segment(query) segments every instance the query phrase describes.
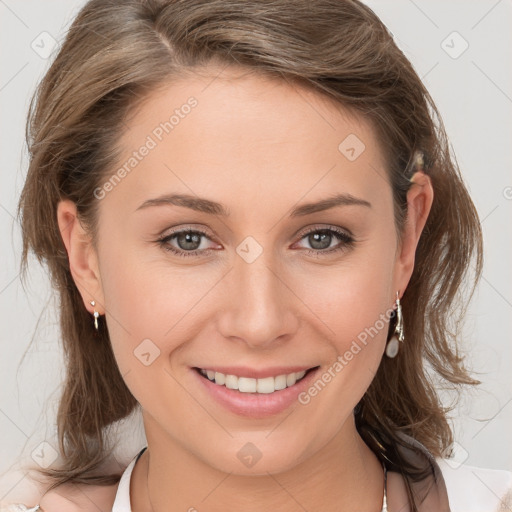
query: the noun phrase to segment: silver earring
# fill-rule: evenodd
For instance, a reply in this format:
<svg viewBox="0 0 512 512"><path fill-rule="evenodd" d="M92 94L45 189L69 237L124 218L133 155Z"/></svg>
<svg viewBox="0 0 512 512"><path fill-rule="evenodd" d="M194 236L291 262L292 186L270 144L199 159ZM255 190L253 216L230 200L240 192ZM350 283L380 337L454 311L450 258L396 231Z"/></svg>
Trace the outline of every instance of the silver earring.
<svg viewBox="0 0 512 512"><path fill-rule="evenodd" d="M399 298L399 293L397 290L396 299L396 311L397 319L393 336L391 338L387 343L385 351L386 355L390 358L394 358L398 354L399 348L399 343L402 343L404 340L404 335L403 322L402 309Z"/></svg>
<svg viewBox="0 0 512 512"><path fill-rule="evenodd" d="M97 331L98 331L98 322L99 312L98 312L94 309L93 316L94 316L94 326ZM93 309L95 305L96 304L94 300L90 301L90 303L93 307Z"/></svg>

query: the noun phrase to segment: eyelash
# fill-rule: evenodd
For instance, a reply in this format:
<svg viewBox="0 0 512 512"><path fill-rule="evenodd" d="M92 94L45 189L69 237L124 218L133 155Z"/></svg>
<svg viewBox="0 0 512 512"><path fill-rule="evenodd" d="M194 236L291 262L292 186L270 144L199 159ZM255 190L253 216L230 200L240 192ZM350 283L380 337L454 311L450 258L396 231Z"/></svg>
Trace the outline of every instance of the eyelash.
<svg viewBox="0 0 512 512"><path fill-rule="evenodd" d="M328 228L313 228L301 235L300 240L314 233L321 233L334 234L341 242L339 245L332 248L323 250L317 249L304 249L307 255L318 256L330 255L337 252L352 248L355 242L354 238L344 231L336 227L332 226ZM199 229L183 229L185 230L176 231L157 240L157 243L165 250L171 252L180 257L192 257L201 254L208 254L215 249L210 249L187 251L177 249L168 243L171 240L177 236L184 233L193 234L199 234L209 238L207 233Z"/></svg>

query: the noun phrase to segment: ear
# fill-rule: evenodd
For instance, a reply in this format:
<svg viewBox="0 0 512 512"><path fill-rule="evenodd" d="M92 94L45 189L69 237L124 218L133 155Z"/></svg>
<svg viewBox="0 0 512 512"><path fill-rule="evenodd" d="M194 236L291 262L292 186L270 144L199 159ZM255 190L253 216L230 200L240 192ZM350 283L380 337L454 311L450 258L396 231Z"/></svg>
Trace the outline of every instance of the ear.
<svg viewBox="0 0 512 512"><path fill-rule="evenodd" d="M414 269L415 258L415 254L418 243L432 206L434 194L430 177L420 171L415 173L411 180L412 184L407 194L407 216L403 230L401 243L399 244L395 266L395 290L400 291L400 297L401 297L409 282Z"/></svg>
<svg viewBox="0 0 512 512"><path fill-rule="evenodd" d="M74 281L81 295L87 310L92 314L94 309L104 315L104 300L97 255L92 243L91 238L78 219L77 214L76 205L70 200L63 200L58 203L57 210L57 218L60 232L67 251L70 269ZM90 303L93 299L96 303L94 308Z"/></svg>

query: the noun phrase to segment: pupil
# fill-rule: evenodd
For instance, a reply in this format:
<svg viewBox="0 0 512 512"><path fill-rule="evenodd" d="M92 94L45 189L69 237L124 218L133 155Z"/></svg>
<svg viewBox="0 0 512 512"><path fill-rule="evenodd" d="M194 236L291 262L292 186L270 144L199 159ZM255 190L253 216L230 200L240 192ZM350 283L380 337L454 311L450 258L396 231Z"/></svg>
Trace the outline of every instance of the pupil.
<svg viewBox="0 0 512 512"><path fill-rule="evenodd" d="M185 233L178 237L180 248L185 249L196 249L198 248L193 245L198 243L200 238L197 234L189 233ZM184 244L180 243L181 241L181 237L185 237ZM187 245L192 243L192 246Z"/></svg>
<svg viewBox="0 0 512 512"><path fill-rule="evenodd" d="M330 239L331 235L326 233L316 233L312 235L313 237L313 243L310 244L315 248L319 249L323 249L329 247L330 243ZM319 241L320 239L320 247L315 247L315 243ZM324 242L327 240L327 243Z"/></svg>

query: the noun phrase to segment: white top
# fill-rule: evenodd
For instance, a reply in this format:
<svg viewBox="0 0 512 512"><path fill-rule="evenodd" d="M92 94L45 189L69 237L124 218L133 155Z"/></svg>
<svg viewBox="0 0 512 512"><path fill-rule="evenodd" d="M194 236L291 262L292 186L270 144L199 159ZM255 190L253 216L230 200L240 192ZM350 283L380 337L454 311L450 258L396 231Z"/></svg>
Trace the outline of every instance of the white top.
<svg viewBox="0 0 512 512"><path fill-rule="evenodd" d="M134 457L124 471L121 477L115 499L112 510L112 512L131 512L130 489L130 484L131 474L135 465L135 464L147 447L145 447Z"/></svg>
<svg viewBox="0 0 512 512"><path fill-rule="evenodd" d="M501 470L484 469L457 463L448 459L436 459L444 478L448 494L451 512L512 512L512 472ZM131 512L130 493L130 482L131 474L135 464L146 448L143 448L133 459L123 473L119 484L112 512Z"/></svg>

